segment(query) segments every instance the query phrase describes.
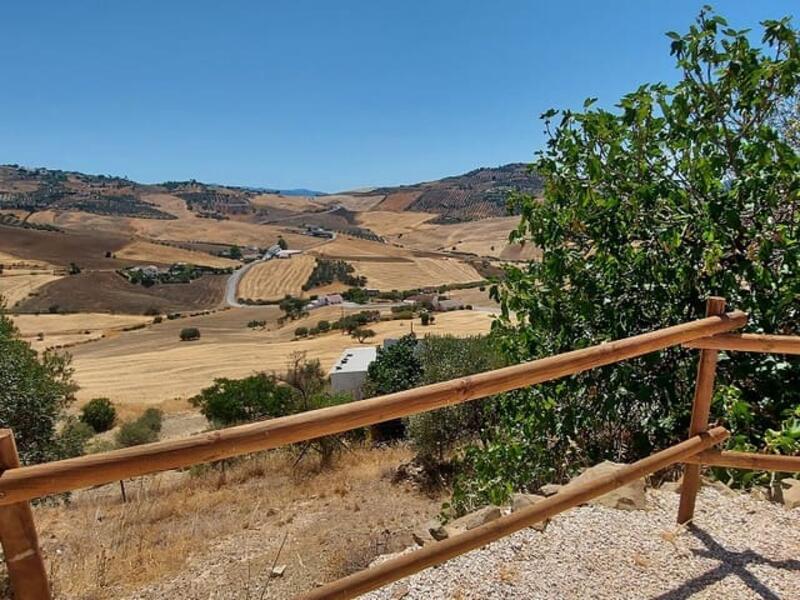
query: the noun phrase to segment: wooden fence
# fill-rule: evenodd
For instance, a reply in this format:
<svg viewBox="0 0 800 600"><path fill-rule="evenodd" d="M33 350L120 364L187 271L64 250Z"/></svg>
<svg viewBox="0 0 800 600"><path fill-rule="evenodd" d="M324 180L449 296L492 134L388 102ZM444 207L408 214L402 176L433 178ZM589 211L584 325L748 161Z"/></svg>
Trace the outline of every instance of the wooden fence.
<svg viewBox="0 0 800 600"><path fill-rule="evenodd" d="M501 369L366 400L192 436L186 439L166 441L66 460L20 467L11 431L0 431L0 538L14 594L18 600L38 600L50 598L47 573L38 541L29 501L36 498L169 469L184 467L295 443L424 412L571 375L678 345L701 348L690 438L595 481L568 489L536 504L469 531L320 587L303 598L351 598L486 544L675 463L686 463L679 521L684 523L692 517L701 464L800 472L800 457L763 456L754 454L715 451L712 447L727 438L728 432L720 427L708 429L708 416L718 350L775 351L800 355L800 337L737 335L727 333L744 325L748 317L740 311L724 312L724 299L709 299L706 318Z"/></svg>

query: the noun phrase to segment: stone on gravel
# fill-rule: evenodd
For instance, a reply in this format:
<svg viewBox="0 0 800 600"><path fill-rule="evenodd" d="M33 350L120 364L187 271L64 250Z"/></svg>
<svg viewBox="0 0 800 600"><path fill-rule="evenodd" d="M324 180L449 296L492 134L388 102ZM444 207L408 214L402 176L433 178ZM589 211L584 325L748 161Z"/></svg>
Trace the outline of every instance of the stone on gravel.
<svg viewBox="0 0 800 600"><path fill-rule="evenodd" d="M534 494L515 493L512 497L512 512L515 512L521 509L534 504L546 498L540 495ZM531 525L530 528L539 531L544 531L550 521L549 518Z"/></svg>
<svg viewBox="0 0 800 600"><path fill-rule="evenodd" d="M272 568L270 575L272 577L282 577L284 574L286 570L287 566L285 564L283 565L279 565Z"/></svg>
<svg viewBox="0 0 800 600"><path fill-rule="evenodd" d="M539 491L543 496L548 497L554 495L560 491L563 486L556 484L546 484L541 487Z"/></svg>
<svg viewBox="0 0 800 600"><path fill-rule="evenodd" d="M786 478L781 481L781 485L783 489L783 502L785 507L789 509L800 507L800 480L792 478Z"/></svg>
<svg viewBox="0 0 800 600"><path fill-rule="evenodd" d="M449 536L454 536L482 525L498 518L502 515L501 509L496 506L487 506L459 518L447 524L444 529Z"/></svg>
<svg viewBox="0 0 800 600"><path fill-rule="evenodd" d="M643 510L647 508L644 479L639 479L590 501L589 504L624 510ZM600 477L617 472L626 465L605 461L587 469L564 486L563 490L570 489L578 484L590 482Z"/></svg>

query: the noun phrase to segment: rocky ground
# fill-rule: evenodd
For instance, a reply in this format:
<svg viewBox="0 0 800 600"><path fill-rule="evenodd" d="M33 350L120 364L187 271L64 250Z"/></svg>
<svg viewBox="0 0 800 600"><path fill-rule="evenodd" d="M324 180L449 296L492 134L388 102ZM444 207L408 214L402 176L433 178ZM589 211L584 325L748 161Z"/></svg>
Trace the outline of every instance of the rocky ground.
<svg viewBox="0 0 800 600"><path fill-rule="evenodd" d="M725 489L723 485L704 486L699 494L694 524L687 528L675 526L679 495L671 489L644 490L643 509L630 505L630 493L623 499L580 507L556 516L542 532L531 528L365 596L369 600L504 599L570 599L574 598L675 600L686 598L765 599L800 598L800 510ZM608 507L627 505L628 510Z"/></svg>

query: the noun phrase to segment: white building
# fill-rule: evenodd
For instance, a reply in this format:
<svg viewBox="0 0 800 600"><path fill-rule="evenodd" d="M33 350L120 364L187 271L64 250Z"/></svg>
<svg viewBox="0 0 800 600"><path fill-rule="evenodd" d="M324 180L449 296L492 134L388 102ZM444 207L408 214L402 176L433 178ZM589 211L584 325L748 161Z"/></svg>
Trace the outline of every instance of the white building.
<svg viewBox="0 0 800 600"><path fill-rule="evenodd" d="M362 400L362 386L366 379L369 365L377 358L377 348L373 346L346 349L334 365L330 372L331 387L333 392L342 392L351 393L355 400Z"/></svg>

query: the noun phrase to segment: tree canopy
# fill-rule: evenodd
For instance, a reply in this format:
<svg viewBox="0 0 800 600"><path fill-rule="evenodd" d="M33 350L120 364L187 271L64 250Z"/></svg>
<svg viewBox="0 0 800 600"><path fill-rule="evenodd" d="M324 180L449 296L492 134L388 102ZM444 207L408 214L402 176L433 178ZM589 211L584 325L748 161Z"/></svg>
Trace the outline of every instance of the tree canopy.
<svg viewBox="0 0 800 600"><path fill-rule="evenodd" d="M511 240L537 245L542 260L506 268L506 281L492 291L501 303L502 315L494 325L509 356L515 363L703 317L706 297L725 296L730 306L750 313L749 330L794 335L800 331L800 158L788 129L777 126L776 111L797 97L800 81L800 43L788 19L764 21L762 43L753 45L748 32L732 29L722 17L705 8L686 34L667 33L680 78L676 85L648 84L623 97L614 110L599 108L594 98L587 99L582 111L547 111L543 116L549 141L532 168L545 180L543 199L517 195L511 200L522 216ZM677 348L509 395L503 425L496 432L494 445L472 451L461 492L497 499L512 490L565 476L568 465L608 458L631 461L686 434L697 353ZM750 415L748 426L733 443L761 444L764 430L776 426L800 400L800 364L775 356L739 353L720 362L720 381L740 393L717 396L717 415L725 420L733 409Z"/></svg>

